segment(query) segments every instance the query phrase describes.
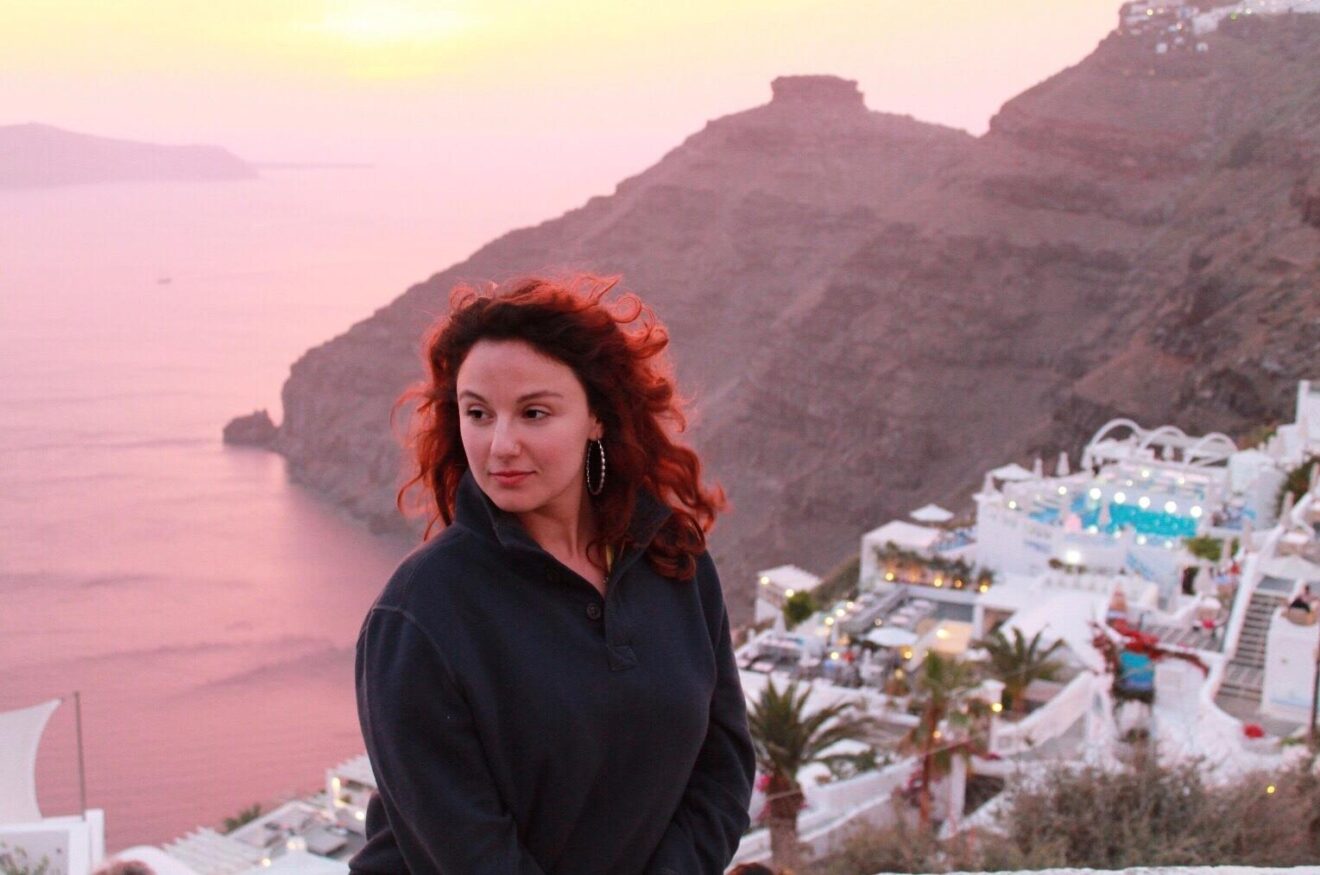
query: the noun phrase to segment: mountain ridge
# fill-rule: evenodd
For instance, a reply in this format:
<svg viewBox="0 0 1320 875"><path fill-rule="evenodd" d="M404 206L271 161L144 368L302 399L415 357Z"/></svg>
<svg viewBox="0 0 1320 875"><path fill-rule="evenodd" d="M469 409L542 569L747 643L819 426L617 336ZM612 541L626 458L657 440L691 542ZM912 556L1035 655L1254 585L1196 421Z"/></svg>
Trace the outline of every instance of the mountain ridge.
<svg viewBox="0 0 1320 875"><path fill-rule="evenodd" d="M259 175L253 167L221 147L206 145L171 146L79 133L43 123L0 125L0 190L31 189L65 185L128 181L199 180L234 180L255 178Z"/></svg>
<svg viewBox="0 0 1320 875"><path fill-rule="evenodd" d="M788 561L823 572L851 551L863 531L926 501L961 503L991 464L1077 449L1111 415L1236 434L1286 410L1292 385L1320 356L1320 174L1320 86L1299 73L1320 67L1320 15L1220 27L1201 56L1160 58L1145 39L1114 32L1084 59L1005 103L982 137L866 108L855 82L820 76L777 78L767 104L712 120L649 168L555 219L502 235L302 357L291 369L275 448L289 459L291 474L381 530L401 527L392 501L403 461L385 423L397 392L422 375L418 350L422 327L442 313L452 284L551 268L620 273L670 327L680 387L696 397L693 441L735 505L711 536L736 621L749 617L753 571Z"/></svg>

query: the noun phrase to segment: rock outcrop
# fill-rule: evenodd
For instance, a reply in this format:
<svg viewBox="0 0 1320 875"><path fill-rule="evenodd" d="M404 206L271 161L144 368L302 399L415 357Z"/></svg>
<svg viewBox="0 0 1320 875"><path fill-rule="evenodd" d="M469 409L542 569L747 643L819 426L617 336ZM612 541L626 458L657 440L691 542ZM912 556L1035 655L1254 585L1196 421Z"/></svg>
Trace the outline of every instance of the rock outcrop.
<svg viewBox="0 0 1320 875"><path fill-rule="evenodd" d="M227 444L267 447L273 443L277 434L277 429L267 411L262 409L245 416L234 417L223 429L223 442Z"/></svg>
<svg viewBox="0 0 1320 875"><path fill-rule="evenodd" d="M1320 150L1320 16L1298 16L1210 34L1205 57L1162 60L1113 34L1086 59L1006 103L983 137L867 110L854 83L828 77L783 77L768 104L712 121L649 169L557 219L506 234L298 360L283 391L285 417L275 443L295 476L381 529L403 525L393 501L404 467L389 412L401 389L422 375L418 340L456 282L560 267L622 274L671 327L680 382L697 400L692 438L735 504L712 537L735 623L748 619L753 570L789 561L822 572L854 551L861 532L926 501L959 504L993 464L1078 449L1093 428L1112 416L1233 433L1286 411L1295 379L1315 374L1320 357L1320 231L1310 220L1311 174Z"/></svg>

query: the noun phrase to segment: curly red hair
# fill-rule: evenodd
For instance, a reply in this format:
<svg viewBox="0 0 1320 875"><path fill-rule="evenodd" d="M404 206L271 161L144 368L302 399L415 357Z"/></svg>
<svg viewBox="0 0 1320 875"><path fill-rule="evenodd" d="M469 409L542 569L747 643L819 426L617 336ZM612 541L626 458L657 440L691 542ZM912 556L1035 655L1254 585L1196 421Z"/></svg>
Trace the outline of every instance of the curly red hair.
<svg viewBox="0 0 1320 875"><path fill-rule="evenodd" d="M620 279L579 273L564 280L534 277L478 287L462 284L451 291L449 313L427 330L422 351L430 377L406 390L394 407L415 401L413 429L406 440L416 463L416 473L399 489L395 503L406 513L405 495L416 486L424 489L423 511L431 514L423 538L429 538L437 521L452 523L457 487L469 464L461 442L456 387L457 371L478 340L520 340L570 367L584 386L591 411L602 421L609 476L601 494L593 497L601 530L592 547L625 543L639 488L646 487L674 511L647 549L648 561L663 575L681 580L692 576L717 513L727 506L723 489L701 485L701 462L694 450L675 441L670 433L682 433L687 425L667 356L668 332L637 295L625 292L609 303L604 299Z"/></svg>

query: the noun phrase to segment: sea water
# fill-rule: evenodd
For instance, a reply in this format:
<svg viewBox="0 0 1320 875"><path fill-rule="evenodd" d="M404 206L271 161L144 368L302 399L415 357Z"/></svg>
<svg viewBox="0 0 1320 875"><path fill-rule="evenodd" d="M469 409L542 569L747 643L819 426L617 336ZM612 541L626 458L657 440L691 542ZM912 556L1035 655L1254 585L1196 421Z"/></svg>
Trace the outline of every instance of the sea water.
<svg viewBox="0 0 1320 875"><path fill-rule="evenodd" d="M363 614L410 542L373 536L288 478L283 459L264 450L223 446L220 430L231 417L264 407L279 421L279 390L291 364L304 350L340 333L415 283L462 257L509 216L474 217L446 201L444 181L378 168L266 169L258 180L216 183L129 183L0 193L0 711L69 696L51 719L37 757L38 802L45 816L76 813L79 789L72 692L80 692L87 805L106 810L108 849L167 841L203 824L213 826L255 802L264 808L324 786L324 769L363 750L353 697L353 646Z"/></svg>

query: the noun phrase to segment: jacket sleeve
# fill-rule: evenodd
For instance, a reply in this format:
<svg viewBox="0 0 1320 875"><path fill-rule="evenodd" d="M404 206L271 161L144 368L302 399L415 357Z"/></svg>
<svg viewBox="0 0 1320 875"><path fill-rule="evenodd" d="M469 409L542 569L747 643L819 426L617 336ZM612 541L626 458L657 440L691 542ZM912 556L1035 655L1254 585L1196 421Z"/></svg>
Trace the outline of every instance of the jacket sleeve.
<svg viewBox="0 0 1320 875"><path fill-rule="evenodd" d="M361 855L350 862L351 872L405 872L414 875L543 875L541 869L520 842L515 822L498 797L467 703L440 650L411 616L395 608L375 607L364 622L357 646L356 673L359 717L369 758L378 783L378 794L369 807L368 842Z"/></svg>
<svg viewBox="0 0 1320 875"><path fill-rule="evenodd" d="M748 728L745 702L732 645L727 612L715 569L707 554L698 563L698 576L707 575L707 584L713 584L719 619L718 631L712 633L718 678L712 696L707 734L678 807L645 870L645 875L720 875L731 860L750 822L749 810L755 766L754 752Z"/></svg>

